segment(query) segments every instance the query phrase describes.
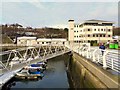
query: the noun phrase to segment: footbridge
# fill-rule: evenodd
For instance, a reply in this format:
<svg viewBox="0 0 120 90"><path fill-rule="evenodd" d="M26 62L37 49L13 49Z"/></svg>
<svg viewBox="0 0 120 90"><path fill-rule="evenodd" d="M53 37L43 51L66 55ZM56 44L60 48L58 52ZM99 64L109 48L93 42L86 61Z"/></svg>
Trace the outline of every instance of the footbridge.
<svg viewBox="0 0 120 90"><path fill-rule="evenodd" d="M33 63L38 63L36 62L47 60L54 57L67 53L71 51L69 48L65 47L65 44L55 45L50 44L48 45L41 45L33 46L22 48L20 48L16 49L3 52L0 53L1 60L0 63L0 85L1 87L10 79L14 76L16 72L17 72L22 68L27 65L29 65Z"/></svg>
<svg viewBox="0 0 120 90"><path fill-rule="evenodd" d="M118 57L119 55L118 51L116 50L110 50L108 49L104 50L104 55L102 55L101 50L97 47L90 47L90 43L72 43L66 42L64 43L59 45L54 44L44 45L39 45L16 49L3 52L0 53L1 60L0 63L0 85L1 87L10 79L14 76L17 71L18 71L23 67L30 64L35 63L39 61L43 61L60 55L67 53L71 51L71 52L76 53L81 56L85 58L86 58L85 61L88 60L96 64L96 65L99 64L105 69L107 70L109 67L109 69L114 71L118 73L120 73L120 64L119 66L120 61ZM118 85L117 82L116 85Z"/></svg>

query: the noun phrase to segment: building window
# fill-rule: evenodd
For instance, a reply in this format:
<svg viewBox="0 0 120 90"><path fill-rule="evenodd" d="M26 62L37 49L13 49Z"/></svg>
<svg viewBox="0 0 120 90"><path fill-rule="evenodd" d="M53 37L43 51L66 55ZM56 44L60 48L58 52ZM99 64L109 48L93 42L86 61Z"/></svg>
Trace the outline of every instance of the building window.
<svg viewBox="0 0 120 90"><path fill-rule="evenodd" d="M110 37L110 35L107 36Z"/></svg>
<svg viewBox="0 0 120 90"><path fill-rule="evenodd" d="M104 30L105 32L105 29Z"/></svg>
<svg viewBox="0 0 120 90"><path fill-rule="evenodd" d="M80 35L79 37L81 37Z"/></svg>
<svg viewBox="0 0 120 90"><path fill-rule="evenodd" d="M90 29L87 30L90 31Z"/></svg>
<svg viewBox="0 0 120 90"><path fill-rule="evenodd" d="M95 37L95 35L92 36Z"/></svg>
<svg viewBox="0 0 120 90"><path fill-rule="evenodd" d="M90 37L90 35L87 36Z"/></svg>
<svg viewBox="0 0 120 90"><path fill-rule="evenodd" d="M100 30L103 31L103 29Z"/></svg>
<svg viewBox="0 0 120 90"><path fill-rule="evenodd" d="M36 43L39 44L39 42Z"/></svg>
<svg viewBox="0 0 120 90"><path fill-rule="evenodd" d="M100 29L97 30L100 31Z"/></svg>
<svg viewBox="0 0 120 90"><path fill-rule="evenodd" d="M109 32L112 30L108 29Z"/></svg>
<svg viewBox="0 0 120 90"><path fill-rule="evenodd" d="M102 36L105 37L105 35Z"/></svg>
<svg viewBox="0 0 120 90"><path fill-rule="evenodd" d="M99 36L102 37L102 35Z"/></svg>
<svg viewBox="0 0 120 90"><path fill-rule="evenodd" d="M93 30L96 31L96 29Z"/></svg>
<svg viewBox="0 0 120 90"><path fill-rule="evenodd" d="M74 32L76 32L75 30Z"/></svg>
<svg viewBox="0 0 120 90"><path fill-rule="evenodd" d="M76 37L75 35L74 37Z"/></svg>
<svg viewBox="0 0 120 90"><path fill-rule="evenodd" d="M76 27L76 25L73 26Z"/></svg>
<svg viewBox="0 0 120 90"><path fill-rule="evenodd" d="M78 32L78 31L77 30L77 32Z"/></svg>
<svg viewBox="0 0 120 90"><path fill-rule="evenodd" d="M95 36L98 37L98 35Z"/></svg>
<svg viewBox="0 0 120 90"><path fill-rule="evenodd" d="M77 37L78 39L78 36Z"/></svg>
<svg viewBox="0 0 120 90"><path fill-rule="evenodd" d="M44 42L41 43L44 44Z"/></svg>

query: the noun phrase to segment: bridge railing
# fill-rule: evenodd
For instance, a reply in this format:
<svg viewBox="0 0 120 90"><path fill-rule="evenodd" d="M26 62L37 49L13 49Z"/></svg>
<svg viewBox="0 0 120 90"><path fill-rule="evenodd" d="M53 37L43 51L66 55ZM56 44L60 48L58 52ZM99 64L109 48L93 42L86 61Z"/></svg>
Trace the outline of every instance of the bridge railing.
<svg viewBox="0 0 120 90"><path fill-rule="evenodd" d="M66 46L69 48L73 50L73 51L86 58L89 60L90 60L95 63L102 65L103 68L106 69L110 69L120 73L120 57L119 59L120 53L116 50L107 50L109 49L103 50L104 52L103 56L101 51L103 51L97 47L97 48L92 47L91 48L89 44L84 45L86 44L84 43L79 45L75 46L73 43L71 46Z"/></svg>
<svg viewBox="0 0 120 90"><path fill-rule="evenodd" d="M1 60L0 61L0 70L4 68L8 70L11 70L13 66L13 65L21 63L24 63L29 64L30 61L31 63L31 61L36 59L45 60L44 58L47 57L51 57L49 56L53 57L63 53L63 54L67 52L69 52L70 49L66 48L64 44L60 45L61 44L55 45L49 44L51 45L38 45L33 47L32 45L32 47L28 47L16 49L3 52L0 53ZM4 59L3 57L4 55Z"/></svg>

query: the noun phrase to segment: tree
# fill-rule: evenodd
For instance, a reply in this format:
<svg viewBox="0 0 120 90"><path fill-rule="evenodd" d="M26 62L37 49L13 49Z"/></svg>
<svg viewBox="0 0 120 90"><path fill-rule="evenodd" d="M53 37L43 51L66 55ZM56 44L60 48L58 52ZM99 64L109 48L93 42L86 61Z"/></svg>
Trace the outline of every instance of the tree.
<svg viewBox="0 0 120 90"><path fill-rule="evenodd" d="M67 32L68 32L68 28L65 28L64 31Z"/></svg>

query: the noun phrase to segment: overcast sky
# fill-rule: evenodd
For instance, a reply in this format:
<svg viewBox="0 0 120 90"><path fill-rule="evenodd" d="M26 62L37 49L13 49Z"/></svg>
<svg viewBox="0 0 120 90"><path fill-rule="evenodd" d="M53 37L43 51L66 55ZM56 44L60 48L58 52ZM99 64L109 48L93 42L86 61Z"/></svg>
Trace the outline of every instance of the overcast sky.
<svg viewBox="0 0 120 90"><path fill-rule="evenodd" d="M108 2L95 2L96 1L90 2L69 2L61 2L41 2L44 0L32 0L31 2L28 0L23 0L23 2L20 1L22 0L18 0L14 2L12 1L14 0L5 0L7 1L2 1L2 5L0 5L0 7L2 11L2 17L0 17L0 20L3 24L8 23L6 24L14 23L18 23L23 25L24 26L41 27L50 26L54 26L67 25L69 19L73 19L76 21L74 22L80 23L86 20L94 19L110 21L116 22L115 23L116 26L118 22L118 2L109 2L111 0L108 0ZM51 0L54 1L56 0Z"/></svg>

